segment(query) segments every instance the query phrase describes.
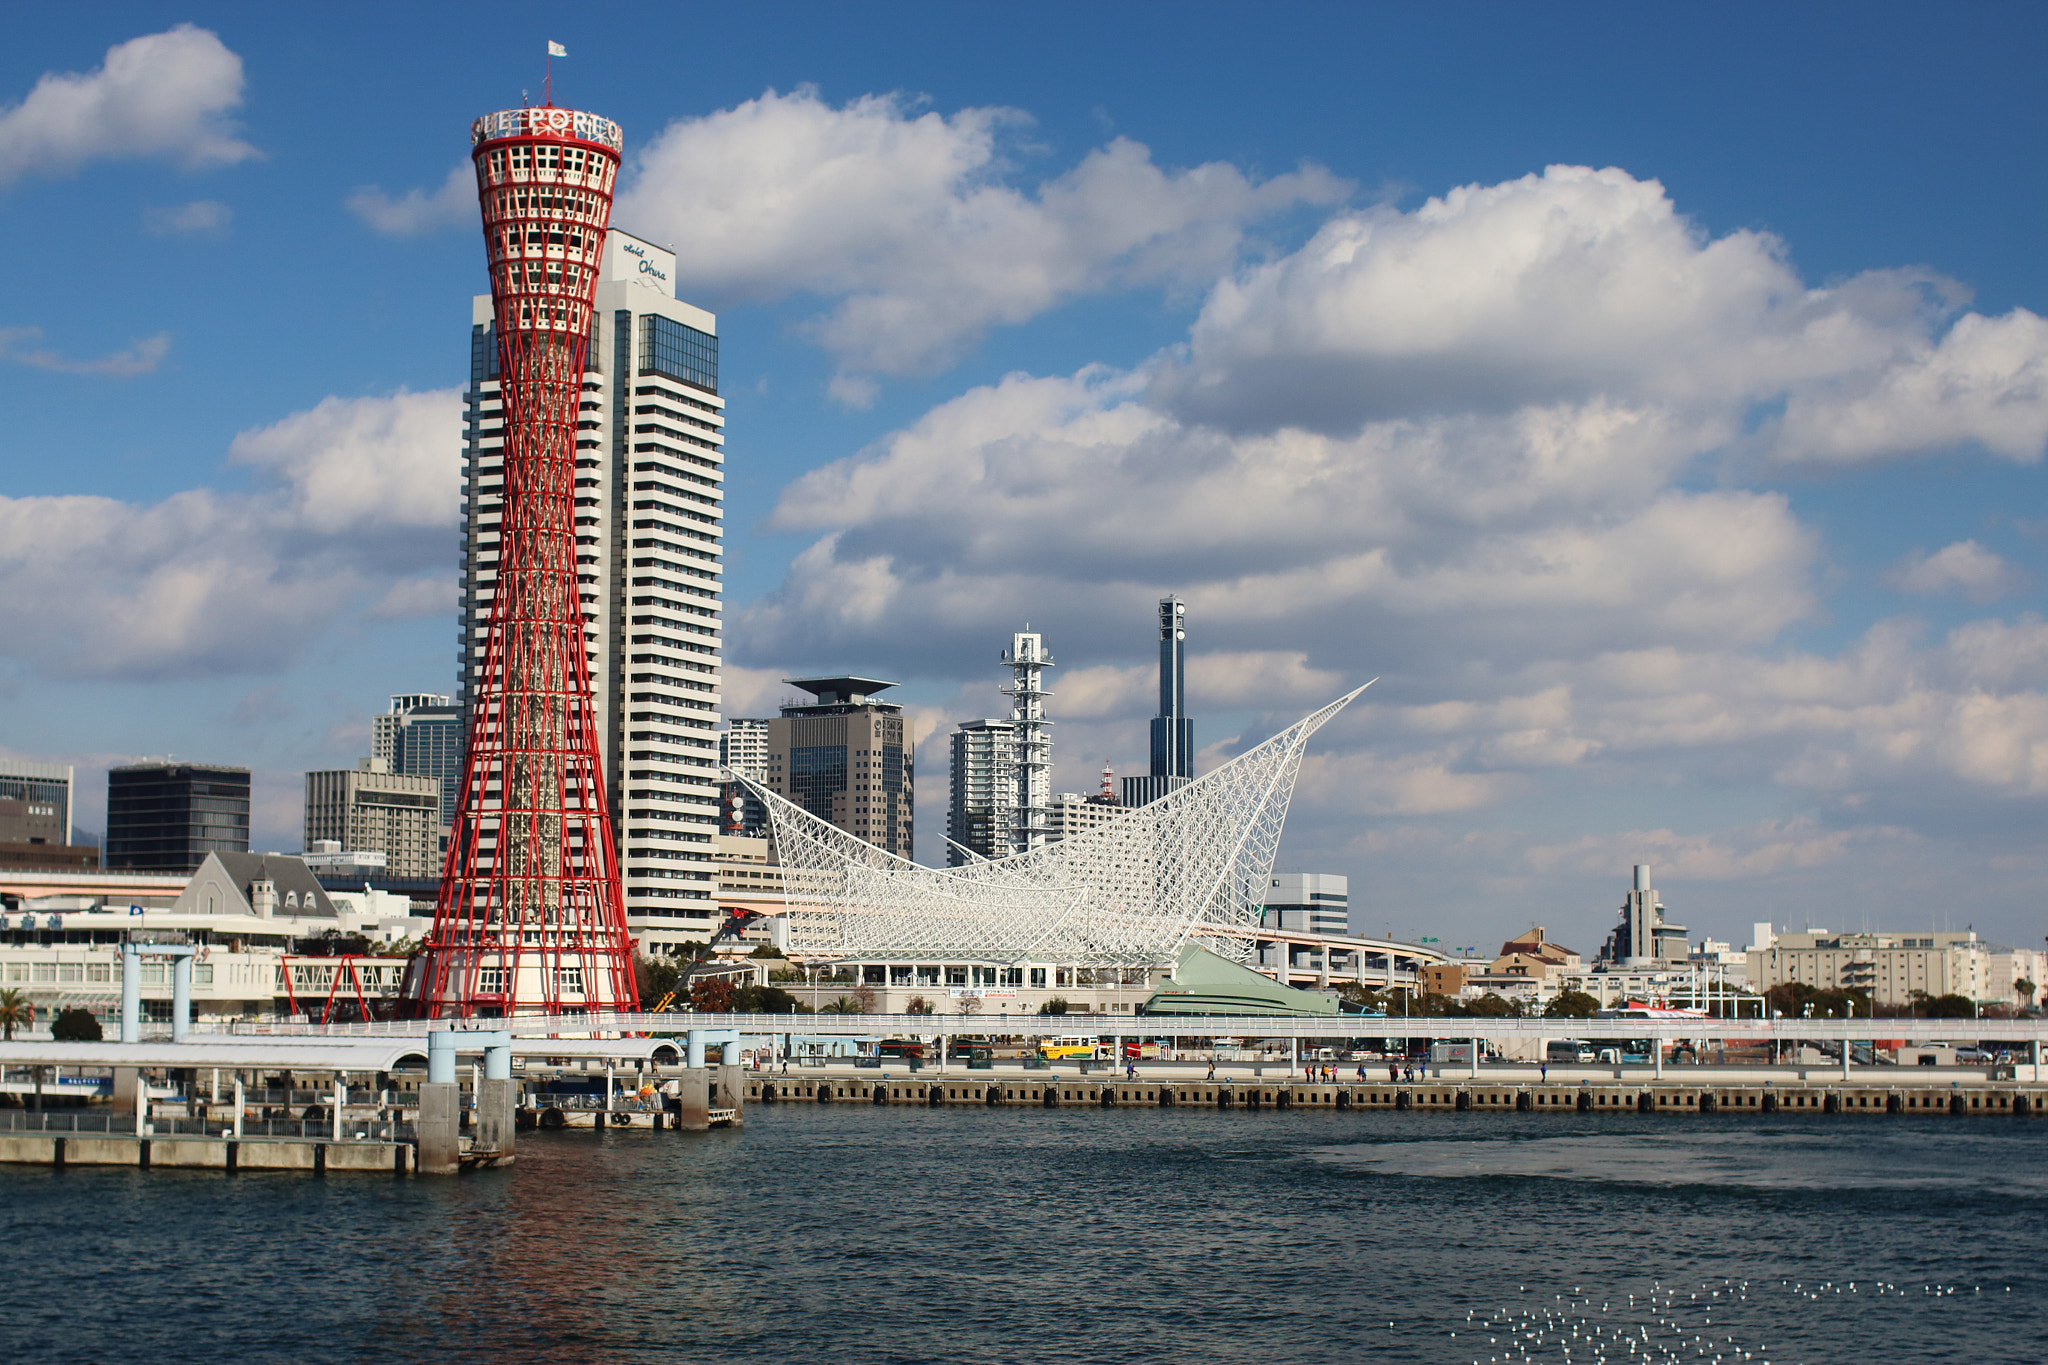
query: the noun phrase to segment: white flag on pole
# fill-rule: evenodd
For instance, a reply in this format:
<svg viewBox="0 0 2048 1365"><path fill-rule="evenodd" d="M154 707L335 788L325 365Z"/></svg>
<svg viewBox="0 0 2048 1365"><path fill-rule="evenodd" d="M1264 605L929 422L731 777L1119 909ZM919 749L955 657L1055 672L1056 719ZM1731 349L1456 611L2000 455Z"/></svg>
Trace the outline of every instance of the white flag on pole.
<svg viewBox="0 0 2048 1365"><path fill-rule="evenodd" d="M566 57L567 54L565 46L551 40L547 42L548 56L559 56Z"/></svg>

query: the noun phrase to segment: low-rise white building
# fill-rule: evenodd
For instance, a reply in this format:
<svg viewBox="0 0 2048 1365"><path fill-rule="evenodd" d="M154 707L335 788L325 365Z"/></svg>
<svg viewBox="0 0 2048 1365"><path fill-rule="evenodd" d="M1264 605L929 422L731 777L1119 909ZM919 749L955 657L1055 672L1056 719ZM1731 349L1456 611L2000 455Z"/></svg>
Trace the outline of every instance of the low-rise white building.
<svg viewBox="0 0 2048 1365"><path fill-rule="evenodd" d="M191 986L194 1018L201 1021L321 1014L331 991L359 1012L359 997L381 1004L397 997L407 960L377 956L376 945L423 936L432 920L411 915L407 897L378 892L326 892L299 858L287 854L215 854L191 875L160 876L133 886L139 874L109 873L95 882L82 873L68 876L63 886L20 887L45 893L20 897L20 909L0 918L0 985L23 990L37 1010L39 1029L62 1009L85 1008L112 1034L119 1011L121 945L131 932L197 946ZM144 1020L167 1025L172 1011L169 961L145 957L140 966Z"/></svg>

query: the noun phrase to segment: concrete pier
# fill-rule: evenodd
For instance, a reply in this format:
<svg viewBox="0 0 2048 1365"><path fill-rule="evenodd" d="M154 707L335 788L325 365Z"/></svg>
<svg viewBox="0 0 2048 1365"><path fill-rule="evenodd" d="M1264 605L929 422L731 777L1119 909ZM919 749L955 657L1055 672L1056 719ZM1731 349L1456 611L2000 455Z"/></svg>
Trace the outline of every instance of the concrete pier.
<svg viewBox="0 0 2048 1365"><path fill-rule="evenodd" d="M1818 1080L1785 1085L1693 1084L1671 1081L1544 1084L1437 1079L1395 1083L1313 1084L1260 1076L1244 1080L1110 1079L1024 1074L1007 1076L873 1077L818 1072L748 1073L743 1092L751 1102L939 1107L960 1105L1011 1108L1143 1108L1418 1112L1716 1114L1735 1116L1769 1114L1955 1117L2040 1117L2048 1103L2048 1085L2031 1083L1894 1083Z"/></svg>
<svg viewBox="0 0 2048 1365"><path fill-rule="evenodd" d="M305 1139L251 1139L66 1132L0 1131L0 1163L52 1166L116 1166L152 1169L212 1169L231 1174L248 1171L301 1171L315 1175L344 1172L393 1175L412 1174L412 1145L404 1142L352 1141L338 1143Z"/></svg>

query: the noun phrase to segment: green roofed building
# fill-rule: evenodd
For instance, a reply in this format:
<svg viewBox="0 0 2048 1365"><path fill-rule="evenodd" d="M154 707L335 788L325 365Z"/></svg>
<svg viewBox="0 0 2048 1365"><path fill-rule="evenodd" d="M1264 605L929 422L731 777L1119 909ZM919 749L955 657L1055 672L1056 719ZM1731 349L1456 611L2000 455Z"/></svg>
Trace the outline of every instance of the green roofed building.
<svg viewBox="0 0 2048 1365"><path fill-rule="evenodd" d="M1264 975L1191 943L1183 947L1167 982L1149 998L1139 1010L1142 1015L1267 1016L1332 1015L1341 1012L1338 1000L1317 992L1284 986Z"/></svg>

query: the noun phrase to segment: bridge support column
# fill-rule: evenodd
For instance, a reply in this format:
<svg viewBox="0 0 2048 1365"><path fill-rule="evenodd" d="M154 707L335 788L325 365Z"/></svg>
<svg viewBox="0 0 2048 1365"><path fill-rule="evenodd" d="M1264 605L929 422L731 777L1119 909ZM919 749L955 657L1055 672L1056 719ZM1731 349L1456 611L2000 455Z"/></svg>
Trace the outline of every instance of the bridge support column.
<svg viewBox="0 0 2048 1365"><path fill-rule="evenodd" d="M516 1128L516 1094L511 1072L511 1035L509 1031L495 1031L475 1035L475 1041L483 1044L483 1066L475 1097L476 1126L473 1148L479 1153L496 1153L496 1164L508 1164L513 1160Z"/></svg>
<svg viewBox="0 0 2048 1365"><path fill-rule="evenodd" d="M193 976L193 955L188 951L177 954L172 960L173 995L171 1025L173 1042L185 1042L191 1021L191 992Z"/></svg>
<svg viewBox="0 0 2048 1365"><path fill-rule="evenodd" d="M140 1042L140 956L135 945L123 944L121 948L121 1005L119 1041L126 1043Z"/></svg>
<svg viewBox="0 0 2048 1365"><path fill-rule="evenodd" d="M679 1131L705 1131L709 1128L710 1088L710 1076L706 1067L685 1068L680 1078L678 1119L677 1124Z"/></svg>
<svg viewBox="0 0 2048 1365"><path fill-rule="evenodd" d="M428 1035L428 1079L420 1086L416 1170L421 1175L450 1175L460 1173L460 1090L457 1078L455 1041L451 1033L440 1031Z"/></svg>

